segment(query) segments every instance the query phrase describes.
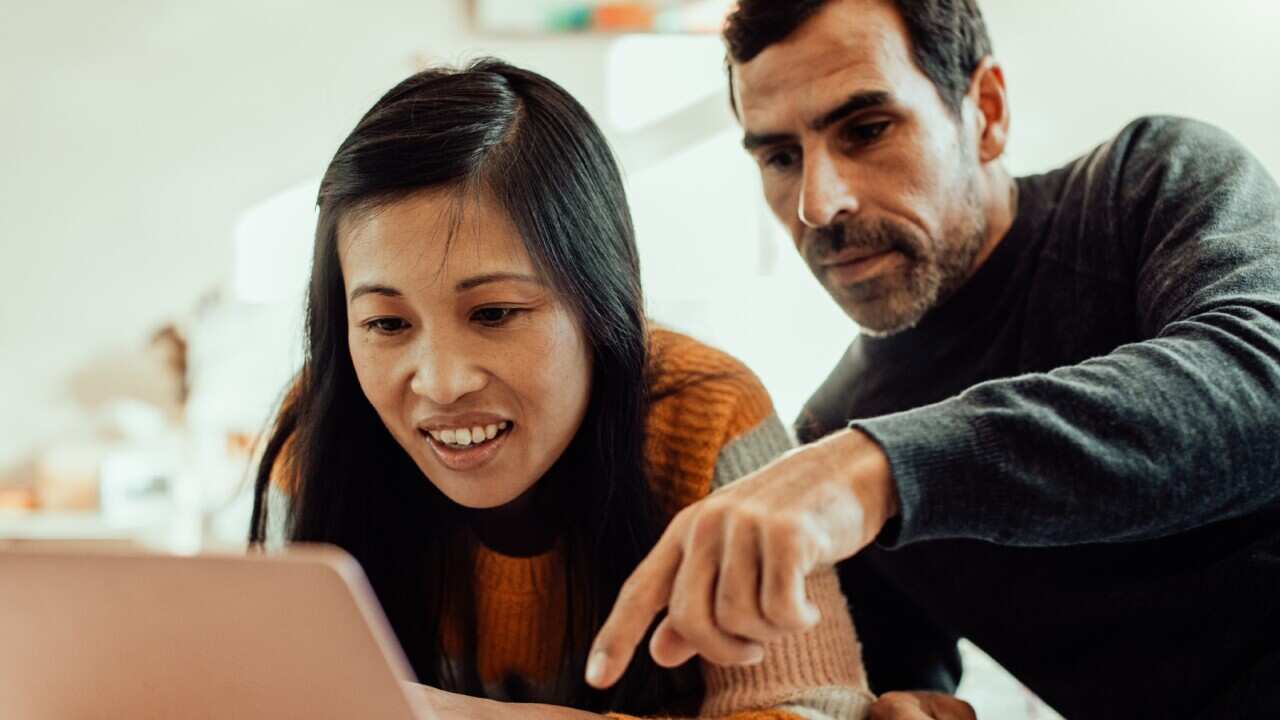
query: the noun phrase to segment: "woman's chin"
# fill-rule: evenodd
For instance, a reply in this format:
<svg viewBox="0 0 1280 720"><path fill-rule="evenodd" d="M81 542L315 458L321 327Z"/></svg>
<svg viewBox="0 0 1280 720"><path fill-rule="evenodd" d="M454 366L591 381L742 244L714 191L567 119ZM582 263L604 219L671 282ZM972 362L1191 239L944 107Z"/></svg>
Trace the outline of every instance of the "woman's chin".
<svg viewBox="0 0 1280 720"><path fill-rule="evenodd" d="M476 477L454 477L446 470L423 468L430 480L450 501L463 508L475 510L491 510L509 505L523 496L533 483L522 483L515 487L502 482L500 487L497 479L483 479Z"/></svg>

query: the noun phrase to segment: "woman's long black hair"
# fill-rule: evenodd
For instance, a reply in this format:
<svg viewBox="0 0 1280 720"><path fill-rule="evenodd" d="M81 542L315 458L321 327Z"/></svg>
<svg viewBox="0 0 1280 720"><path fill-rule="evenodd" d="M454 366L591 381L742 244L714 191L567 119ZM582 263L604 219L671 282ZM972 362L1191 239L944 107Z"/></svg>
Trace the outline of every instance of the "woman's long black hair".
<svg viewBox="0 0 1280 720"><path fill-rule="evenodd" d="M359 387L348 349L346 302L337 249L340 220L430 188L452 188L461 199L486 191L509 213L535 263L573 310L592 352L591 398L582 424L566 452L539 482L539 494L555 507L565 562L567 631L555 702L587 710L646 714L695 710L702 690L695 662L676 672L658 669L643 646L618 686L597 692L582 681L587 651L625 579L654 544L667 520L652 491L645 454L645 417L652 398L637 249L621 177L603 135L583 107L558 85L535 73L487 58L461 70L437 69L420 72L391 89L364 116L337 151L322 180L307 316L305 362L271 433L256 478L250 542L262 543L267 527L267 494L276 462L287 462L293 484L285 532L290 541L330 542L346 549L362 564L420 681L443 689L479 694L472 636L457 673L442 662L441 617L471 618L472 554L457 508L434 487L389 433Z"/></svg>

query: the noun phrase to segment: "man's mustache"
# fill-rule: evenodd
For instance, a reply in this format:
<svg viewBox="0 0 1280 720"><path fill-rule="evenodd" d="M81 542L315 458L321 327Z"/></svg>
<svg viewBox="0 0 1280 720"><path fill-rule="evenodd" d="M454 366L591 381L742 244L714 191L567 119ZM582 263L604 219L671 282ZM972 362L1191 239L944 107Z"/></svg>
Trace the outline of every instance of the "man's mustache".
<svg viewBox="0 0 1280 720"><path fill-rule="evenodd" d="M870 223L855 224L850 222L836 222L813 230L809 253L814 260L821 261L847 249L854 248L872 251L900 250L909 257L913 257L917 254L911 237L900 228L884 220L880 220Z"/></svg>

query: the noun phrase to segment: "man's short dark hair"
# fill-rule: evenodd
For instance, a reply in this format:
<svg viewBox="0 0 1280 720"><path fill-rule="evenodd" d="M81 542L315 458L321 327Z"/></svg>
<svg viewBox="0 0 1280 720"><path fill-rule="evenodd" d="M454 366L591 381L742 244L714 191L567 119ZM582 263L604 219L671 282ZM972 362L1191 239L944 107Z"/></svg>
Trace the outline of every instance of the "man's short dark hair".
<svg viewBox="0 0 1280 720"><path fill-rule="evenodd" d="M934 85L945 104L957 118L974 71L985 57L993 53L985 22L975 0L890 0L906 26L915 62ZM724 34L730 60L739 64L748 62L769 46L784 40L831 0L741 0L738 7L728 18Z"/></svg>

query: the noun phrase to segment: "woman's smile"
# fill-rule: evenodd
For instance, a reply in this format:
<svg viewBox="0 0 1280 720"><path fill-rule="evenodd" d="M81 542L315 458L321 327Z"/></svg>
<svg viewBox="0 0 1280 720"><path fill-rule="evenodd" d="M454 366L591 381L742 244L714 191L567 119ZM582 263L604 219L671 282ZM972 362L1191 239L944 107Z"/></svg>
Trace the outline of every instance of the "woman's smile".
<svg viewBox="0 0 1280 720"><path fill-rule="evenodd" d="M482 427L449 429L438 431L418 430L421 436L443 465L452 471L463 472L478 469L491 463L505 445L508 439L516 430L515 426L503 421L496 425L492 424Z"/></svg>

